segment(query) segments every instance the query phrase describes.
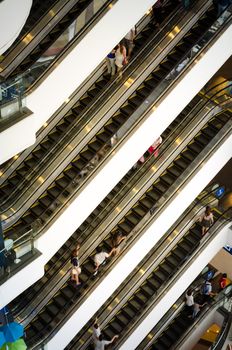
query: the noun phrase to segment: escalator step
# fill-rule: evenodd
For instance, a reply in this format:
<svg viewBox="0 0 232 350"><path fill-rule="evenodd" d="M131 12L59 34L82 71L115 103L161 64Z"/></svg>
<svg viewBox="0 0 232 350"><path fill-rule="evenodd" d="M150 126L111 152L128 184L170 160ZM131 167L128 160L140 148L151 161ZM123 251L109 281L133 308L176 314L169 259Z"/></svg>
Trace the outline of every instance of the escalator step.
<svg viewBox="0 0 232 350"><path fill-rule="evenodd" d="M123 328L124 327L120 325L118 321L117 323L117 319L115 318L116 319L110 322L110 326L113 327L114 331L116 334L120 334L122 332Z"/></svg>
<svg viewBox="0 0 232 350"><path fill-rule="evenodd" d="M52 318L49 314L49 313L45 311L41 313L40 314L39 316L40 318L43 322L45 325L50 323L51 321L52 323Z"/></svg>
<svg viewBox="0 0 232 350"><path fill-rule="evenodd" d="M23 177L26 175L27 175L29 168L29 166L28 168L25 164L16 170L19 175Z"/></svg>
<svg viewBox="0 0 232 350"><path fill-rule="evenodd" d="M154 203L154 202L149 199L150 198L145 197L141 199L140 200L140 201L144 207L145 207L149 210L151 209Z"/></svg>
<svg viewBox="0 0 232 350"><path fill-rule="evenodd" d="M91 103L93 99L89 96L86 96L82 98L81 97L80 102L81 104L86 107L87 106Z"/></svg>
<svg viewBox="0 0 232 350"><path fill-rule="evenodd" d="M127 315L128 315L128 319L133 319L135 316L137 312L135 312L137 311L133 309L135 308L129 307L131 306L127 303L125 307L123 309L124 314Z"/></svg>
<svg viewBox="0 0 232 350"><path fill-rule="evenodd" d="M65 116L64 120L70 124L72 124L77 118L75 114L71 112L71 113ZM83 110L83 107L82 108Z"/></svg>
<svg viewBox="0 0 232 350"><path fill-rule="evenodd" d="M166 348L166 349L170 349L172 345L172 341L167 337L166 338L166 334L162 335L159 339L159 342L163 344Z"/></svg>
<svg viewBox="0 0 232 350"><path fill-rule="evenodd" d="M177 335L173 330L169 328L169 329L165 331L165 332L168 337L168 338L172 340L172 342L176 342L178 340L178 336Z"/></svg>
<svg viewBox="0 0 232 350"><path fill-rule="evenodd" d="M127 325L129 321L127 317L126 318L125 314L122 313L124 312L119 312L121 313L117 314L117 318L121 321L120 322L126 326Z"/></svg>
<svg viewBox="0 0 232 350"><path fill-rule="evenodd" d="M134 105L136 108L140 106L144 100L143 98L138 95L134 95L136 96L131 97L129 101L130 101L130 103Z"/></svg>
<svg viewBox="0 0 232 350"><path fill-rule="evenodd" d="M78 174L77 170L73 167L73 168L71 167L65 171L64 172L65 176L66 176L71 180L73 180Z"/></svg>
<svg viewBox="0 0 232 350"><path fill-rule="evenodd" d="M174 267L178 267L181 260L176 256L174 256L170 254L171 255L169 255L164 259L167 261L171 263Z"/></svg>
<svg viewBox="0 0 232 350"><path fill-rule="evenodd" d="M132 226L136 226L140 221L141 220L132 213L126 216L127 220L129 220Z"/></svg>
<svg viewBox="0 0 232 350"><path fill-rule="evenodd" d="M137 91L136 89L137 94L138 94L143 98L145 99L151 92L153 90L147 86L144 86L140 87Z"/></svg>
<svg viewBox="0 0 232 350"><path fill-rule="evenodd" d="M152 345L152 350L167 350L166 346L163 345L163 344L158 341L156 342Z"/></svg>
<svg viewBox="0 0 232 350"><path fill-rule="evenodd" d="M158 290L160 288L161 284L161 282L157 280L155 274L153 277L149 277L147 280L150 286L153 286L154 291Z"/></svg>
<svg viewBox="0 0 232 350"><path fill-rule="evenodd" d="M117 123L111 122L110 122L104 126L104 129L108 131L111 135L114 135L117 131L119 127Z"/></svg>
<svg viewBox="0 0 232 350"><path fill-rule="evenodd" d="M157 80L151 77L149 79L145 80L144 84L150 89L152 90L157 87Z"/></svg>
<svg viewBox="0 0 232 350"><path fill-rule="evenodd" d="M97 139L97 140L94 141L89 144L89 147L96 153L102 148L104 144Z"/></svg>
<svg viewBox="0 0 232 350"><path fill-rule="evenodd" d="M176 178L169 173L167 172L166 174L162 175L162 178L170 187L176 179Z"/></svg>
<svg viewBox="0 0 232 350"><path fill-rule="evenodd" d="M152 202L154 202L154 204L157 200L158 201L162 194L158 189L154 187L153 189L147 192L147 196L151 198Z"/></svg>
<svg viewBox="0 0 232 350"><path fill-rule="evenodd" d="M209 137L210 139L214 138L215 134L216 134L215 130L211 128L208 126L202 129L202 133Z"/></svg>
<svg viewBox="0 0 232 350"><path fill-rule="evenodd" d="M80 171L85 167L86 163L82 158L78 158L71 163L76 167L78 171Z"/></svg>
<svg viewBox="0 0 232 350"><path fill-rule="evenodd" d="M46 308L49 312L50 314L51 315L55 317L58 313L60 310L54 303L51 303L47 305Z"/></svg>
<svg viewBox="0 0 232 350"><path fill-rule="evenodd" d="M162 281L163 284L168 278L168 275L163 271L159 268L158 267L158 271L157 269L154 273L157 279L157 276L159 280Z"/></svg>
<svg viewBox="0 0 232 350"><path fill-rule="evenodd" d="M189 161L188 161L182 157L177 158L174 162L175 163L176 163L178 167L182 168L182 170L184 170L188 167L189 163Z"/></svg>
<svg viewBox="0 0 232 350"><path fill-rule="evenodd" d="M63 189L65 189L69 184L69 183L68 179L64 176L56 180L56 183Z"/></svg>
<svg viewBox="0 0 232 350"><path fill-rule="evenodd" d="M38 150L37 148L36 150L32 152L33 156L35 156L39 161L44 155L44 150L39 147L38 146Z"/></svg>
<svg viewBox="0 0 232 350"><path fill-rule="evenodd" d="M168 188L168 186L164 184L164 181L163 183L161 179L157 181L154 185L162 194L166 192Z"/></svg>
<svg viewBox="0 0 232 350"><path fill-rule="evenodd" d="M49 138L49 139L55 142L57 142L59 139L61 134L60 131L57 130L51 133L50 132L48 136Z"/></svg>
<svg viewBox="0 0 232 350"><path fill-rule="evenodd" d="M61 289L63 295L65 296L65 299L70 299L75 295L75 291L67 285L63 288L62 287L62 291Z"/></svg>
<svg viewBox="0 0 232 350"><path fill-rule="evenodd" d="M135 107L128 103L129 104L127 104L124 106L120 108L120 111L124 114L129 117L129 115L130 117L135 110Z"/></svg>
<svg viewBox="0 0 232 350"><path fill-rule="evenodd" d="M144 290L147 294L148 295L152 296L154 294L154 290L147 284L142 285L142 290Z"/></svg>
<svg viewBox="0 0 232 350"><path fill-rule="evenodd" d="M30 209L32 212L34 214L38 217L43 214L43 212L46 210L39 204L37 205L36 205Z"/></svg>
<svg viewBox="0 0 232 350"><path fill-rule="evenodd" d="M123 113L119 113L115 115L112 119L114 120L120 125L124 124L125 122L128 118L128 117L123 114Z"/></svg>
<svg viewBox="0 0 232 350"><path fill-rule="evenodd" d="M176 164L172 164L167 170L169 172L174 176L177 178L182 174L182 170L176 166L174 165Z"/></svg>
<svg viewBox="0 0 232 350"><path fill-rule="evenodd" d="M94 98L98 95L101 90L100 88L96 86L97 87L95 87L88 91L88 94L93 98Z"/></svg>
<svg viewBox="0 0 232 350"><path fill-rule="evenodd" d="M56 303L61 309L64 308L67 303L67 301L61 294L56 296L55 295L55 299L54 297Z"/></svg>
<svg viewBox="0 0 232 350"><path fill-rule="evenodd" d="M88 162L93 159L94 155L95 155L94 152L89 149L87 149L81 152L81 157Z"/></svg>
<svg viewBox="0 0 232 350"><path fill-rule="evenodd" d="M188 149L186 149L182 152L181 156L182 154L182 158L185 157L183 158L189 162L189 163L193 161L195 158L196 157L194 153Z"/></svg>
<svg viewBox="0 0 232 350"><path fill-rule="evenodd" d="M176 257L180 259L180 261L182 261L186 259L186 255L185 252L182 251L179 247L178 245L176 248L174 248L173 252L174 256L178 256Z"/></svg>
<svg viewBox="0 0 232 350"><path fill-rule="evenodd" d="M146 216L147 211L145 211L143 207L138 205L134 207L133 206L133 211L136 211L134 212L140 216L140 217L144 217L145 214Z"/></svg>
<svg viewBox="0 0 232 350"><path fill-rule="evenodd" d="M124 221L124 222L118 224L118 227L122 230L123 230L126 235L130 233L133 228L128 222Z"/></svg>
<svg viewBox="0 0 232 350"><path fill-rule="evenodd" d="M173 271L173 269L166 261L162 263L160 267L163 269L168 276L172 275Z"/></svg>
<svg viewBox="0 0 232 350"><path fill-rule="evenodd" d="M106 88L107 82L107 80L106 79L102 79L102 80L97 81L95 85L101 89L101 90Z"/></svg>

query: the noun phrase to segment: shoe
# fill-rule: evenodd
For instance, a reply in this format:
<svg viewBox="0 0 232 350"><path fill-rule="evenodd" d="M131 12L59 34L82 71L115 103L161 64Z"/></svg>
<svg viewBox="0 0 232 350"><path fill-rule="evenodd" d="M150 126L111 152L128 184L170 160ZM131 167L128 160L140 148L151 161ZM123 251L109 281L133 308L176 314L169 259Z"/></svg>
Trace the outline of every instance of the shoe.
<svg viewBox="0 0 232 350"><path fill-rule="evenodd" d="M98 274L98 270L94 272L93 275L94 276L96 276Z"/></svg>

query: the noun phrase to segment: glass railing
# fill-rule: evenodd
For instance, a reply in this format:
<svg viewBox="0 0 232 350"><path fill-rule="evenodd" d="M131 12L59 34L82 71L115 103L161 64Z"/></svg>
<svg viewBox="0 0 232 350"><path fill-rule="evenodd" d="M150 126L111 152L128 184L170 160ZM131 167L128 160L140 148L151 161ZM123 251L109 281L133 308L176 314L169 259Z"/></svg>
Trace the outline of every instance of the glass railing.
<svg viewBox="0 0 232 350"><path fill-rule="evenodd" d="M35 249L35 245L36 223L31 228L20 237L13 241L12 239L5 239L4 244L5 242L5 247L0 250L0 284L4 283L8 279L14 275L17 272L34 258L34 257L39 255L37 250Z"/></svg>
<svg viewBox="0 0 232 350"><path fill-rule="evenodd" d="M57 57L66 52L67 48L83 34L94 21L96 15L100 16L108 4L112 3L112 0L93 0L89 5L69 26L47 50L31 67L21 74L6 80L0 84L0 127L8 118L17 117L18 114L22 114L25 110L26 104L25 94L32 86L57 59Z"/></svg>
<svg viewBox="0 0 232 350"><path fill-rule="evenodd" d="M232 286L230 283L225 289L214 296L211 302L205 309L201 311L200 315L195 321L192 325L175 346L175 349L181 348L185 342L192 333L196 327L200 327L200 324L209 313L209 312L214 310L216 311L222 308L224 309L226 314L224 317L224 321L222 325L221 330L216 339L214 343L208 350L221 350L231 325L232 317L231 310L232 312Z"/></svg>
<svg viewBox="0 0 232 350"><path fill-rule="evenodd" d="M224 300L223 307L226 311L226 315L224 319L224 321L219 334L218 335L214 343L209 349L210 350L220 350L222 349L227 337L231 327L232 321L232 294L230 290L230 294L229 297L225 297Z"/></svg>

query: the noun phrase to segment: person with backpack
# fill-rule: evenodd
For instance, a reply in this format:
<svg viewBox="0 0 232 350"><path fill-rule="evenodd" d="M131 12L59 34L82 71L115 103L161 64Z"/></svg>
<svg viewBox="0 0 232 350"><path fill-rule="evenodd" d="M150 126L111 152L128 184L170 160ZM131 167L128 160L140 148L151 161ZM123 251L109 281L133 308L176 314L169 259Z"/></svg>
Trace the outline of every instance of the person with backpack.
<svg viewBox="0 0 232 350"><path fill-rule="evenodd" d="M215 295L215 293L213 293L212 288L212 281L211 279L206 281L205 281L202 287L203 300L204 304L205 302L208 303L211 301L211 297Z"/></svg>

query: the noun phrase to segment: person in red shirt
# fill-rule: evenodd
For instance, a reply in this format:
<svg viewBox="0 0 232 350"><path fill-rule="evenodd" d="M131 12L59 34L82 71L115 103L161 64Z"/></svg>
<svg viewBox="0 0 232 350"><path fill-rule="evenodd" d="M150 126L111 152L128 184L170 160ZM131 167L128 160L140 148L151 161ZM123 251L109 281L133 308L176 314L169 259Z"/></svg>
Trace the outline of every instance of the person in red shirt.
<svg viewBox="0 0 232 350"><path fill-rule="evenodd" d="M226 287L227 283L227 274L225 273L223 273L221 279L220 277L219 283L220 291L224 289Z"/></svg>
<svg viewBox="0 0 232 350"><path fill-rule="evenodd" d="M155 158L159 155L159 151L158 147L161 145L162 141L162 137L160 136L149 148L148 150L149 154L153 154Z"/></svg>

